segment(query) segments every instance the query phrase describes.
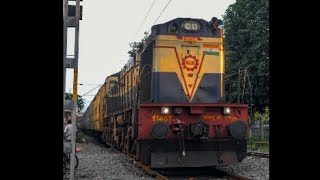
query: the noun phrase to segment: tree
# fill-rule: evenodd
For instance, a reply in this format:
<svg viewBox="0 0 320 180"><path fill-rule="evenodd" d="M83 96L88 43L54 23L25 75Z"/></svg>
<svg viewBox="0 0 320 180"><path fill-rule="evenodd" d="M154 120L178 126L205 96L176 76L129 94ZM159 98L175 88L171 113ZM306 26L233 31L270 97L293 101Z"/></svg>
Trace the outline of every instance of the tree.
<svg viewBox="0 0 320 180"><path fill-rule="evenodd" d="M226 65L226 74L237 74L234 76L227 78L225 82L226 86L226 94L229 98L229 101L236 102L237 97L238 77L238 70L241 70L247 69L250 82L252 86L252 103L257 111L262 112L265 106L269 106L269 29L269 0L237 0L234 4L230 5L226 11L225 15L223 16L225 33ZM249 103L250 95L249 88L246 88L243 103ZM244 79L244 74L242 70L240 75L241 79L241 84L248 83L248 79ZM240 88L244 88L242 84Z"/></svg>
<svg viewBox="0 0 320 180"><path fill-rule="evenodd" d="M83 96L78 95L77 102L78 112L82 112L82 111L84 108L85 103L82 97ZM72 100L72 98L73 94L71 93L65 93L65 100Z"/></svg>
<svg viewBox="0 0 320 180"><path fill-rule="evenodd" d="M134 57L137 50L142 49L146 40L148 37L148 32L144 32L144 38L139 42L131 42L129 45L131 48L130 52L129 50L128 53L130 57Z"/></svg>

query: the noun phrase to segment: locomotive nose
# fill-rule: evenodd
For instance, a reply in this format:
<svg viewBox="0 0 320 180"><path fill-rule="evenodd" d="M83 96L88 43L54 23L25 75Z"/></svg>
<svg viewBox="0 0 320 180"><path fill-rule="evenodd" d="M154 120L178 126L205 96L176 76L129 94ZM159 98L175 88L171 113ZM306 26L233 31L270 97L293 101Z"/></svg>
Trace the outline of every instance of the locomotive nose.
<svg viewBox="0 0 320 180"><path fill-rule="evenodd" d="M236 121L229 125L229 130L231 134L233 137L238 139L243 138L245 137L247 130L245 123L239 120Z"/></svg>

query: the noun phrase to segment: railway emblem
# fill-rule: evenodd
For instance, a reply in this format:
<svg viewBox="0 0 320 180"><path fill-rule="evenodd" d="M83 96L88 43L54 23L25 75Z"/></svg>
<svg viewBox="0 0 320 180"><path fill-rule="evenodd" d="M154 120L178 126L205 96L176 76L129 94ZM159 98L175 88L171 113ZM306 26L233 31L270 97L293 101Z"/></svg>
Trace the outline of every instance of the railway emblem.
<svg viewBox="0 0 320 180"><path fill-rule="evenodd" d="M196 87L195 87L197 83L198 75L200 68L201 61L199 61L195 55L188 54L184 56L181 61L181 67L183 75L184 83L187 93L187 97L189 100L189 102L191 102L195 91Z"/></svg>
<svg viewBox="0 0 320 180"><path fill-rule="evenodd" d="M195 71L193 70L197 69L198 65L199 65L199 61L196 57L189 54L189 55L184 57L182 60L182 65L184 69L187 69L187 71Z"/></svg>

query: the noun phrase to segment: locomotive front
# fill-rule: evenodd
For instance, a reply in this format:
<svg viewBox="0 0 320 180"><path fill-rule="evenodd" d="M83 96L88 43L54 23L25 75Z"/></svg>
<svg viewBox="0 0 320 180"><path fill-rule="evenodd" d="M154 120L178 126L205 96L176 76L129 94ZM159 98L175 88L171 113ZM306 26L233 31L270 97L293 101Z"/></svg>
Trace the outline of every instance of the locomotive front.
<svg viewBox="0 0 320 180"><path fill-rule="evenodd" d="M140 66L141 78L139 96L138 122L136 126L136 153L139 159L153 168L186 167L198 167L235 164L243 160L246 156L246 139L248 120L248 106L243 104L223 104L223 90L224 58L222 29L218 27L220 22L215 18L208 22L201 19L178 18L166 23L153 26L151 34L147 40L146 46L141 53L141 62Z"/></svg>

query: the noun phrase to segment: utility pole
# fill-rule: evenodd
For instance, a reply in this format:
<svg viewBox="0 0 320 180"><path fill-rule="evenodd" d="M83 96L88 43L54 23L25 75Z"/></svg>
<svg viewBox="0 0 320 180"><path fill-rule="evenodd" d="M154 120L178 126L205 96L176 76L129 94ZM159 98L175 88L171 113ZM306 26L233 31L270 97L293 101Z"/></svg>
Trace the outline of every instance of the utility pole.
<svg viewBox="0 0 320 180"><path fill-rule="evenodd" d="M72 68L74 69L73 90L72 105L73 103L72 120L72 132L71 139L72 149L70 165L70 180L74 180L74 176L75 154L76 132L76 124L77 102L77 96L78 72L78 68L79 46L79 22L82 18L81 13L82 8L80 8L80 1L83 1L81 0L63 0L64 3L63 8L64 40L64 58L63 56L64 64L64 93L64 100L63 100L65 103L65 94L66 72L66 68ZM68 58L67 57L67 35L68 31L67 31L69 27L74 28L75 28L74 57ZM76 5L69 5L69 1L76 1Z"/></svg>
<svg viewBox="0 0 320 180"><path fill-rule="evenodd" d="M68 0L63 0L64 4L63 2L63 105L64 103L63 110L63 122L64 124L65 112L65 98L66 74L66 62L67 44L67 32L66 21L68 14Z"/></svg>

